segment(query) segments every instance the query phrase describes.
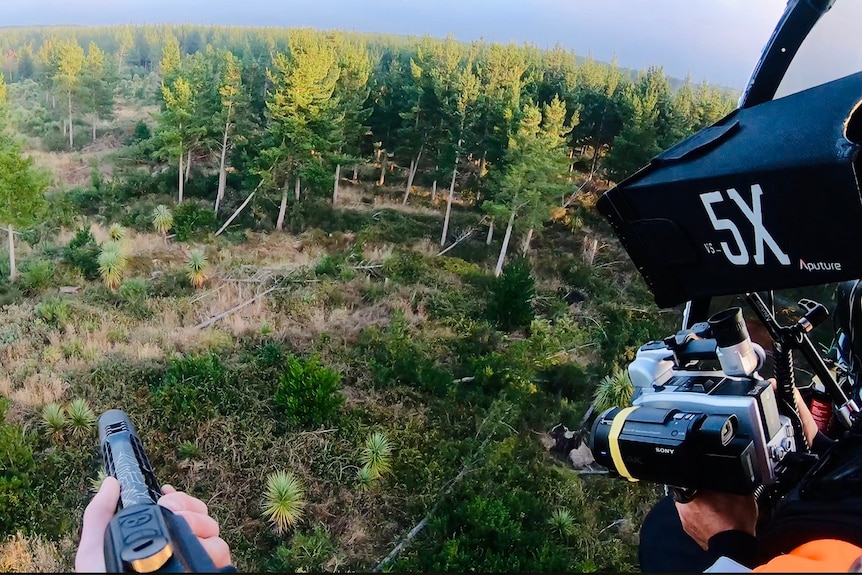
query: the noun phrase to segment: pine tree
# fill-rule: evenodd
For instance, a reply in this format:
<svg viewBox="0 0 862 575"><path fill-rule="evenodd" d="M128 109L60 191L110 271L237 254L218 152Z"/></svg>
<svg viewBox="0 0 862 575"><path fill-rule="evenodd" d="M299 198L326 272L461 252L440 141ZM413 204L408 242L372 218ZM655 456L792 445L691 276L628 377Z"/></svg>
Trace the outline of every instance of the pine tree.
<svg viewBox="0 0 862 575"><path fill-rule="evenodd" d="M301 190L300 179L306 174L312 174L341 147L341 133L340 126L343 116L339 113L337 100L334 95L339 73L336 53L329 40L304 31L289 37L290 55L279 53L274 56L272 69L267 73L272 87L267 103L268 121L266 138L268 145L261 154L261 165L258 171L269 189L282 189L281 202L276 228L282 230L285 216L289 185L294 182L297 201Z"/></svg>
<svg viewBox="0 0 862 575"><path fill-rule="evenodd" d="M223 54L222 67L220 77L219 94L221 98L221 112L217 118L223 127L223 133L220 147L219 180L214 213L218 214L219 207L224 196L226 186L228 153L231 144L230 135L235 123L238 109L247 105L241 72L241 62L229 51Z"/></svg>
<svg viewBox="0 0 862 575"><path fill-rule="evenodd" d="M159 153L170 160L176 157L178 166L178 203L183 202L184 192L184 159L190 137L190 125L192 121L193 108L191 85L180 75L170 86L166 84L162 84L162 94L166 110L161 114L159 134L164 146Z"/></svg>
<svg viewBox="0 0 862 575"><path fill-rule="evenodd" d="M43 201L43 193L48 184L47 174L36 169L32 157L25 157L21 147L3 128L5 121L0 121L0 223L7 227L9 249L10 281L15 281L18 276L15 257L15 228L29 225L34 221ZM5 119L5 103L6 87L2 74L0 74L0 119Z"/></svg>
<svg viewBox="0 0 862 575"><path fill-rule="evenodd" d="M68 112L68 133L70 150L74 145L73 110L73 96L76 92L81 82L85 59L84 51L75 39L56 45L56 67L53 78L56 86L66 95Z"/></svg>
<svg viewBox="0 0 862 575"><path fill-rule="evenodd" d="M113 116L114 100L114 93L112 84L114 80L110 64L105 54L95 43L91 42L89 46L83 69L82 82L84 107L90 117L92 130L92 140L95 141L97 123L98 119L109 119Z"/></svg>
<svg viewBox="0 0 862 575"><path fill-rule="evenodd" d="M484 202L483 208L498 220L509 219L494 275L500 276L516 219L521 219L528 233L524 245L528 247L533 229L549 218L551 207L564 191L571 187L566 181L568 162L565 152L564 134L568 131L563 123L565 116L565 107L560 100L556 99L544 109L546 122L542 122L542 113L536 105L528 104L524 107L519 128L510 141L505 160L506 166L496 181L498 191L493 200Z"/></svg>

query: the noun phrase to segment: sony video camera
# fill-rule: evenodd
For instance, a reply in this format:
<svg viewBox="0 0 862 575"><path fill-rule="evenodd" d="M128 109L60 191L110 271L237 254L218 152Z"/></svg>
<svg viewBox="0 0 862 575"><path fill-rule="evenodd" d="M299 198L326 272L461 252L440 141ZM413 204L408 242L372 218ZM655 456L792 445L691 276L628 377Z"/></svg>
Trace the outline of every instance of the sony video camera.
<svg viewBox="0 0 862 575"><path fill-rule="evenodd" d="M660 483L686 490L710 489L739 494L751 493L759 486L775 483L782 473L782 462L787 454L796 451L793 426L789 418L779 414L775 391L757 372L765 360L764 349L750 340L740 307L725 310L660 342L655 340L642 346L628 369L634 390L631 407L608 409L596 418L590 436L590 446L596 461L632 481L641 480Z"/></svg>

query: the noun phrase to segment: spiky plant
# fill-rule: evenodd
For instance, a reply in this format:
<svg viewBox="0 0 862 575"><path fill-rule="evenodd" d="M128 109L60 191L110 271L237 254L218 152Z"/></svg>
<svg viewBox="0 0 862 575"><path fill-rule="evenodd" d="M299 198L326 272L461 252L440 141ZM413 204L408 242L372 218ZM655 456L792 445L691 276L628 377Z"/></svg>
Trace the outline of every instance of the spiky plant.
<svg viewBox="0 0 862 575"><path fill-rule="evenodd" d="M102 246L102 250L98 257L99 271L104 283L109 289L114 290L121 284L127 261L118 242L105 242Z"/></svg>
<svg viewBox="0 0 862 575"><path fill-rule="evenodd" d="M96 478L91 478L88 480L90 485L90 489L93 493L98 492L103 482L107 476L104 469L99 469L98 473Z"/></svg>
<svg viewBox="0 0 862 575"><path fill-rule="evenodd" d="M152 217L153 228L162 235L166 243L167 232L173 227L174 221L173 216L169 209L164 205L159 205L153 210Z"/></svg>
<svg viewBox="0 0 862 575"><path fill-rule="evenodd" d="M571 536L574 532L574 517L568 509L561 509L563 508L555 510L548 522L552 529L554 531L564 538Z"/></svg>
<svg viewBox="0 0 862 575"><path fill-rule="evenodd" d="M596 413L600 413L607 409L614 407L624 407L629 405L631 401L633 393L633 386L626 369L621 369L604 377L599 383L596 390L593 401Z"/></svg>
<svg viewBox="0 0 862 575"><path fill-rule="evenodd" d="M109 229L109 236L113 241L118 242L122 240L126 236L126 231L124 227L116 223L112 223Z"/></svg>
<svg viewBox="0 0 862 575"><path fill-rule="evenodd" d="M369 489L373 486L375 479L369 466L365 465L357 470L357 487L361 492Z"/></svg>
<svg viewBox="0 0 862 575"><path fill-rule="evenodd" d="M68 409L69 426L74 436L85 436L91 433L95 427L96 421L96 415L84 399L75 399L69 404Z"/></svg>
<svg viewBox="0 0 862 575"><path fill-rule="evenodd" d="M60 439L66 427L67 423L66 411L59 403L49 403L44 406L42 412L42 423L45 429L46 433L56 439Z"/></svg>
<svg viewBox="0 0 862 575"><path fill-rule="evenodd" d="M267 488L263 505L264 514L273 526L277 534L281 534L298 522L302 517L306 503L304 488L300 480L289 472L279 471L268 476L267 483Z"/></svg>
<svg viewBox="0 0 862 575"><path fill-rule="evenodd" d="M207 258L202 249L195 249L190 252L188 261L186 265L187 276L193 287L198 288L202 287L207 278L206 272L208 268L209 263Z"/></svg>
<svg viewBox="0 0 862 575"><path fill-rule="evenodd" d="M361 455L361 462L369 468L373 478L378 478L391 470L391 445L386 435L380 432L373 432L367 439Z"/></svg>

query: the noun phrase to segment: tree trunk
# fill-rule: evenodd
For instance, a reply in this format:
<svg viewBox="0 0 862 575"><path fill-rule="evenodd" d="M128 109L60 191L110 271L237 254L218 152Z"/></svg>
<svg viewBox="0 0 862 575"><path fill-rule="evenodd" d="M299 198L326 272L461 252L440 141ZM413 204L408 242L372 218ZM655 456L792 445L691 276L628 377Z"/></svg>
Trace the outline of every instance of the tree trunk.
<svg viewBox="0 0 862 575"><path fill-rule="evenodd" d="M225 192L226 184L226 159L228 136L230 124L229 120L226 124L223 136L223 140L220 157L219 179L217 195L215 206L215 214L217 215L220 204Z"/></svg>
<svg viewBox="0 0 862 575"><path fill-rule="evenodd" d="M526 256L529 250L534 229L530 227L522 245L522 254Z"/></svg>
<svg viewBox="0 0 862 575"><path fill-rule="evenodd" d="M383 186L385 178L387 158L385 152L381 156L381 170L379 178L376 186Z"/></svg>
<svg viewBox="0 0 862 575"><path fill-rule="evenodd" d="M96 134L97 128L96 123L97 125L97 117L98 116L94 115L92 123L92 141L95 142L96 138Z"/></svg>
<svg viewBox="0 0 862 575"><path fill-rule="evenodd" d="M187 159L185 168L184 181L188 182L190 175L191 166L192 162L192 151L190 147L187 153Z"/></svg>
<svg viewBox="0 0 862 575"><path fill-rule="evenodd" d="M413 179L415 172L414 168L415 164L415 160L411 160L411 164L409 170L405 193L402 203L402 205L406 205L408 200L413 181Z"/></svg>
<svg viewBox="0 0 862 575"><path fill-rule="evenodd" d="M437 180L434 180L433 184L432 185L431 199L432 203L436 202L437 184Z"/></svg>
<svg viewBox="0 0 862 575"><path fill-rule="evenodd" d="M359 183L358 182L358 165L355 164L353 167L353 173L352 182L355 184Z"/></svg>
<svg viewBox="0 0 862 575"><path fill-rule="evenodd" d="M486 167L487 159L486 161L487 151L483 151L483 153L480 162L480 168L479 170L480 178L484 178L486 174Z"/></svg>
<svg viewBox="0 0 862 575"><path fill-rule="evenodd" d="M513 210L510 216L499 256L495 269L495 277L499 277L501 274L503 265L507 251L513 227L515 215L515 211Z"/></svg>
<svg viewBox="0 0 862 575"><path fill-rule="evenodd" d="M183 165L184 154L181 145L179 155L178 178L178 191L179 189L178 204L182 203L183 199L184 189L184 163Z"/></svg>
<svg viewBox="0 0 862 575"><path fill-rule="evenodd" d="M57 108L56 107L56 96L52 94L51 96L52 108L53 109Z"/></svg>
<svg viewBox="0 0 862 575"><path fill-rule="evenodd" d="M277 220L276 227L276 231L283 231L283 225L286 211L288 195L288 186L286 181L283 190L279 213Z"/></svg>
<svg viewBox="0 0 862 575"><path fill-rule="evenodd" d="M341 167L339 163L336 168L335 176L335 180L333 194L333 206L335 206L337 202L339 187L340 171Z"/></svg>
<svg viewBox="0 0 862 575"><path fill-rule="evenodd" d="M301 191L301 186L300 179L301 178L297 177L295 185L295 196L297 203L300 199Z"/></svg>
<svg viewBox="0 0 862 575"><path fill-rule="evenodd" d="M424 147L424 143L423 143L414 162L412 159L408 179L407 186L404 199L401 205L406 205L415 177L423 151Z"/></svg>
<svg viewBox="0 0 862 575"><path fill-rule="evenodd" d="M494 222L493 218L490 222L489 228L486 240L486 245L491 245L491 244L493 240L494 226Z"/></svg>
<svg viewBox="0 0 862 575"><path fill-rule="evenodd" d="M69 136L69 146L71 150L74 146L73 137L72 107L71 90L67 91L68 97L68 108Z"/></svg>
<svg viewBox="0 0 862 575"><path fill-rule="evenodd" d="M67 120L64 118L62 121L62 132L64 137L66 137L68 135L67 128Z"/></svg>
<svg viewBox="0 0 862 575"><path fill-rule="evenodd" d="M9 282L15 282L19 276L16 265L14 242L14 232L13 227L10 223L8 227L9 260L10 266Z"/></svg>
<svg viewBox="0 0 862 575"><path fill-rule="evenodd" d="M445 243L448 231L449 223L454 192L454 188L457 171L457 162L456 166L453 170L453 175L449 191L442 235L441 238L441 247L445 245Z"/></svg>

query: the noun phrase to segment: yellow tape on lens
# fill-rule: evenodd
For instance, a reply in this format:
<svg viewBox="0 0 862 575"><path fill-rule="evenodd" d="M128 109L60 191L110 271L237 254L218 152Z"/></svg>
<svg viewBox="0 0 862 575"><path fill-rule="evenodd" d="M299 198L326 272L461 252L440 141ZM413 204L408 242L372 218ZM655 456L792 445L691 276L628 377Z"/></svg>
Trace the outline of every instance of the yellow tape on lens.
<svg viewBox="0 0 862 575"><path fill-rule="evenodd" d="M619 437L626 420L629 415L639 407L634 406L623 409L617 413L612 422L608 437L609 448L612 460L617 471L621 476L626 478L631 482L639 481L631 475L625 465L621 452L619 442Z"/></svg>

